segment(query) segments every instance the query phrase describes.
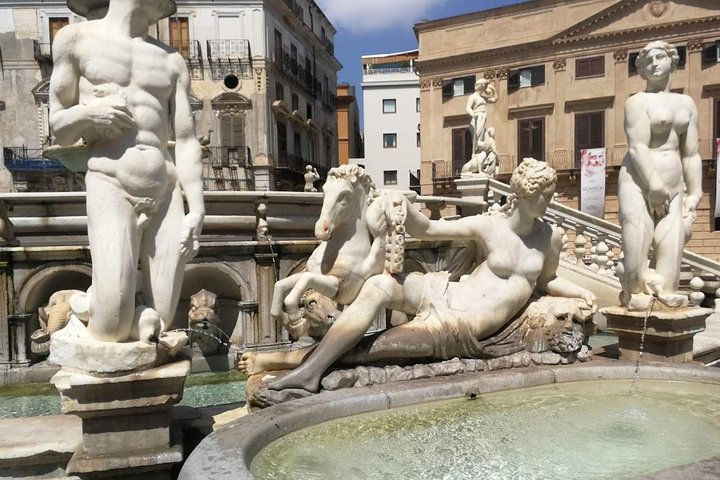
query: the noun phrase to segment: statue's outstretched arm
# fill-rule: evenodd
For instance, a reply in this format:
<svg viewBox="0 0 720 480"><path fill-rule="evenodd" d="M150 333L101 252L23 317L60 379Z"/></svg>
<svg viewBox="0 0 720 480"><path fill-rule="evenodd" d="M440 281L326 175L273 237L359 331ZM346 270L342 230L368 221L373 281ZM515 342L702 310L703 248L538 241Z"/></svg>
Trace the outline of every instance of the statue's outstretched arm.
<svg viewBox="0 0 720 480"><path fill-rule="evenodd" d="M176 142L175 153L178 178L186 199L189 211L184 220L181 233L182 255L193 257L198 251L198 238L202 229L205 213L205 209L203 197L202 157L201 146L195 135L194 123L189 98L190 81L188 71L180 54L176 53L171 57L177 71L177 81L171 103L171 117L174 123L175 138Z"/></svg>
<svg viewBox="0 0 720 480"><path fill-rule="evenodd" d="M557 269L559 265L559 258L562 247L562 234L559 229L553 227L551 235L552 235L547 252L545 252L545 261L542 272L538 278L536 285L536 291L547 294L551 296L584 299L590 308L597 308L597 298L592 292L574 283L557 276Z"/></svg>

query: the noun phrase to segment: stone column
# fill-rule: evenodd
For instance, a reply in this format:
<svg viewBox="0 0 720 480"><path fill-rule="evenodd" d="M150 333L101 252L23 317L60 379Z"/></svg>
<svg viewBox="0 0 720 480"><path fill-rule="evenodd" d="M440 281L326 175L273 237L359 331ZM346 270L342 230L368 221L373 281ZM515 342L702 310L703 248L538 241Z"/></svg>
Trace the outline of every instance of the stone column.
<svg viewBox="0 0 720 480"><path fill-rule="evenodd" d="M29 324L32 314L15 314L8 317L10 352L10 362L14 365L26 366L30 364L30 360L28 356L29 336Z"/></svg>
<svg viewBox="0 0 720 480"><path fill-rule="evenodd" d="M14 299L14 293L12 281L12 270L7 258L0 259L0 364L8 364L11 360L11 352L10 333L9 316L12 311L12 307Z"/></svg>
<svg viewBox="0 0 720 480"><path fill-rule="evenodd" d="M254 157L253 164L253 171L255 183L255 191L275 191L275 185L274 166L271 164L268 156L264 154L259 154Z"/></svg>
<svg viewBox="0 0 720 480"><path fill-rule="evenodd" d="M275 343L279 341L278 327L270 316L270 306L272 301L274 286L276 279L276 269L275 264L277 260L277 254L270 249L271 245L258 245L255 255L256 267L257 295L257 329L255 332L255 341L259 344L264 344Z"/></svg>
<svg viewBox="0 0 720 480"><path fill-rule="evenodd" d="M233 347L240 348L243 344L250 343L256 343L256 330L255 326L258 309L258 303L253 301L241 301L237 303L240 308L236 324L231 336L231 343Z"/></svg>

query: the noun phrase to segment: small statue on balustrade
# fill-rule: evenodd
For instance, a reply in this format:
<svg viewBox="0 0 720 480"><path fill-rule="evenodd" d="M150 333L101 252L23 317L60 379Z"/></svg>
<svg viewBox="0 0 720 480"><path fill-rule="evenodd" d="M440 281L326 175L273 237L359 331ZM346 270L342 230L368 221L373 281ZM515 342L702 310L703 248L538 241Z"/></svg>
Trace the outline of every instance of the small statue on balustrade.
<svg viewBox="0 0 720 480"><path fill-rule="evenodd" d="M320 180L320 176L317 171L316 168L308 164L305 168L304 181L305 179L304 192L317 192L317 188L314 185L315 182Z"/></svg>

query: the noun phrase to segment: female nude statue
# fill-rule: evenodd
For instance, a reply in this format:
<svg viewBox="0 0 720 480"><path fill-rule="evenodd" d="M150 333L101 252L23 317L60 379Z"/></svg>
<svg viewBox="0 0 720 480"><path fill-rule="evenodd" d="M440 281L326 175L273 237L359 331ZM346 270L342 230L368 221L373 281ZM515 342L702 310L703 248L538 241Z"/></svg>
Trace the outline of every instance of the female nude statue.
<svg viewBox="0 0 720 480"><path fill-rule="evenodd" d="M482 78L475 82L475 91L468 99L466 106L466 112L471 118L469 127L473 136L473 154L477 153L480 149L479 144L484 141L485 128L487 117L487 103L495 103L497 100L497 93L495 88L488 79Z"/></svg>
<svg viewBox="0 0 720 480"><path fill-rule="evenodd" d="M535 290L550 295L584 299L588 306L595 309L597 300L591 292L556 276L562 242L560 233L541 220L555 191L556 172L544 162L526 158L512 175L511 184L515 197L499 215L478 215L454 221L432 221L413 208L408 208L405 226L409 234L416 238L434 240L461 239L473 241L487 256L468 277L459 282L449 282L448 272L374 275L366 282L355 300L337 319L317 346L291 352L245 354L238 367L250 374L273 369L297 368L287 375L268 384L271 389L299 388L316 392L323 374L332 363L355 364L408 359L447 359L455 356L472 357L477 354L479 341L492 336L519 312ZM378 313L386 308L405 312L416 316L409 322L389 329L376 336L362 338Z"/></svg>
<svg viewBox="0 0 720 480"><path fill-rule="evenodd" d="M690 235L696 209L702 195L701 159L698 153L698 115L696 106L689 96L670 92L671 79L679 58L676 49L666 42L659 41L648 44L640 53L636 61L637 70L647 83L646 91L630 96L625 105L625 128L629 150L622 164L618 180L618 201L624 253L621 302L631 308L645 309L652 294L668 305L680 305L685 297L677 294L682 253L683 248ZM648 267L648 255L652 244L655 254L655 269L653 274Z"/></svg>

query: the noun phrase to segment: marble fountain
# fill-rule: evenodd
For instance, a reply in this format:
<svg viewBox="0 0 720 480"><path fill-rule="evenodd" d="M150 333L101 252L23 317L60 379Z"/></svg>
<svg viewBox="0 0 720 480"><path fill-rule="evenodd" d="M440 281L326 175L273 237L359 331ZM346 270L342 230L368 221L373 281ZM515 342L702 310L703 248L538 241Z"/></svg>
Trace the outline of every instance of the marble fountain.
<svg viewBox="0 0 720 480"><path fill-rule="evenodd" d="M720 375L716 370L680 364L692 360L692 338L711 313L678 291L679 266L701 194L700 158L696 146L697 113L690 97L668 93L678 54L668 43L653 42L640 52L636 66L647 83L646 91L632 97L626 106L626 131L630 148L620 172L620 213L624 259L617 269L621 283L620 305L602 308L610 328L618 333L621 361L592 360L585 338L598 298L590 291L557 275L561 233L541 222L554 193L555 173L545 163L526 158L512 174L509 200L502 208L450 222L428 220L401 197L388 192L373 193L359 169L347 165L331 171L324 188L324 205L314 233L323 242L311 257L306 272L277 282L272 313L295 337L318 325L314 316L301 314L297 303L308 286L346 306L315 345L287 352L244 353L238 367L248 373L248 405L254 412L206 438L186 460L179 478L554 478L698 478L720 466L720 444L716 441L720 411L705 401L719 391ZM484 255L458 279L446 272L402 274L405 233L411 238L469 240L480 243ZM374 316L386 309L405 311L412 319L370 336L365 335ZM471 129L484 128L486 105L496 99L486 82L479 84ZM690 121L656 128L656 113L669 108ZM466 184L484 178L479 157L462 173ZM346 210L352 210L352 228L342 228ZM357 242L357 230L370 232L371 241ZM648 266L651 245L654 252L652 268Z"/></svg>
<svg viewBox="0 0 720 480"><path fill-rule="evenodd" d="M61 473L78 477L216 479L229 478L378 478L610 478L645 475L649 478L689 477L718 463L720 413L705 401L720 392L720 375L711 369L680 364L692 358L692 336L711 312L678 291L678 273L687 231L702 193L693 164L700 162L696 147L676 143L697 125L692 100L668 90L676 61L670 46L653 42L638 56L638 68L649 87L628 102L626 128L631 147L620 176L627 193L620 203L625 262L618 268L622 285L621 306L602 301L609 326L618 332L621 361L594 359L587 342L599 301L593 289L557 274L564 243L562 231L545 221L556 183L555 171L543 162L526 158L512 174L505 204L488 210L485 202L466 201L481 213L450 221L427 218L405 194L377 190L363 169L353 164L332 169L323 187L323 205L313 233L319 242L303 270L279 280L263 309L297 341L290 350L243 352L237 368L247 375L247 415L208 436L191 452L184 452L173 433L174 406L181 401L189 369L185 333L171 327L186 264L197 254L206 211L203 199L199 143L192 126L183 59L138 39L150 24L175 12L174 1L134 3L109 0L107 17L66 27L55 38L50 120L58 144L70 146L84 139L88 158L71 168L86 171L87 227L93 264L91 289L69 296L69 324L51 335L50 359L62 367L51 381L60 393L62 413L81 419L82 441ZM406 268L410 243L424 241L469 243L470 261L425 273ZM490 177L479 168L496 154L483 117L494 93L481 83L472 120L474 138L485 140L458 185L469 191L490 185ZM669 109L689 121L664 127L677 134L658 150L656 138L647 143L641 127L656 120L653 109ZM380 331L367 333L386 310L404 312ZM653 231L653 241L639 241L638 222ZM82 15L97 2L68 1ZM83 68L62 68L73 56L84 56ZM169 155L169 121L173 122L175 155ZM162 79L167 88L143 84L142 78ZM655 249L654 269L647 269L650 244ZM110 62L101 53L109 50L124 53ZM268 234L268 225L258 221L258 234ZM125 87L114 82L132 72ZM68 158L82 157L74 146Z"/></svg>

